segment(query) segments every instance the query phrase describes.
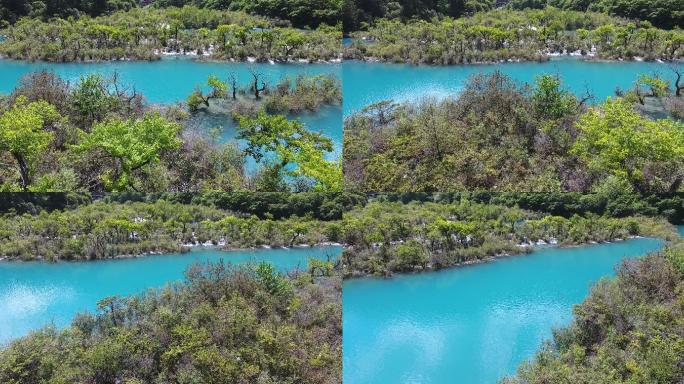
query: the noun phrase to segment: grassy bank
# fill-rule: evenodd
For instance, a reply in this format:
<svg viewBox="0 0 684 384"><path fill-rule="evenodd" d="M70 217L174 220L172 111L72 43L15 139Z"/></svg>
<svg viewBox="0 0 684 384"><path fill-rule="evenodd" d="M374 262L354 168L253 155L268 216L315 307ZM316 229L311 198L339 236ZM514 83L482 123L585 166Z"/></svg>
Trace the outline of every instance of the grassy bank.
<svg viewBox="0 0 684 384"><path fill-rule="evenodd" d="M485 261L492 258L529 252L535 244L552 244L560 246L572 246L598 242L618 241L634 236L656 237L668 240L679 238L676 229L663 218L642 216L614 217L591 214L579 215L575 214L565 217L500 205L478 203L465 198L451 203L417 202L394 202L372 201L364 208L351 211L345 218L344 242L349 245L342 254L343 269L346 277L373 275L387 276L392 274L432 270Z"/></svg>

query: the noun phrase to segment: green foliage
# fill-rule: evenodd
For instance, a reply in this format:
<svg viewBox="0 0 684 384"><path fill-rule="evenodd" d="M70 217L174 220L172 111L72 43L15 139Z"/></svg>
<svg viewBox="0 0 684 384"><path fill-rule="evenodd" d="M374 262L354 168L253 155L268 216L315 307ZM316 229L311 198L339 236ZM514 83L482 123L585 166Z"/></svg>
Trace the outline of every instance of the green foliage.
<svg viewBox="0 0 684 384"><path fill-rule="evenodd" d="M19 97L9 110L0 115L0 152L7 152L12 156L18 169L20 186L26 192L32 181L34 163L47 148L53 139L53 133L46 129L49 125L58 121L60 117L54 106L44 101L28 102L25 97Z"/></svg>
<svg viewBox="0 0 684 384"><path fill-rule="evenodd" d="M277 297L284 299L291 294L292 287L288 280L277 272L272 264L266 262L262 262L257 265L255 270L257 279L269 293Z"/></svg>
<svg viewBox="0 0 684 384"><path fill-rule="evenodd" d="M524 8L540 8L546 5L570 10L603 12L616 16L647 21L658 27L665 28L675 28L684 24L684 8L680 1L672 0L658 0L652 1L634 0L541 0L536 2L527 0L515 0L508 4L513 8L521 9Z"/></svg>
<svg viewBox="0 0 684 384"><path fill-rule="evenodd" d="M673 119L650 119L627 97L610 99L591 108L587 106L588 95L580 100L563 87L559 79L549 75L540 76L532 88L518 84L498 71L491 74L473 76L458 94L442 100L429 99L414 103L395 104L389 101L374 104L345 119L343 159L346 189L369 192L386 191L403 192L473 190L544 192L576 191L589 192L598 188L611 176L626 180L630 187L644 193L674 193L680 191L684 172L684 125ZM650 83L658 95L664 88L661 80L653 79Z"/></svg>
<svg viewBox="0 0 684 384"><path fill-rule="evenodd" d="M188 96L186 102L190 111L194 113L202 109L208 109L212 106L214 111L228 112L233 115L245 114L244 109L257 111L261 109L270 114L282 114L287 113L294 114L304 112L315 112L323 105L340 105L342 101L341 84L337 78L331 75L322 75L310 76L298 75L293 82L289 77L285 77L274 87L269 87L264 81L259 89L259 97L250 97L249 93L254 92L254 83L249 84L249 87L241 87L235 74L229 74L230 85L216 76L210 76L207 83L210 89L206 94L198 87ZM255 80L260 80L263 75L254 72ZM263 91L265 98L260 98ZM213 105L209 102L214 99Z"/></svg>
<svg viewBox="0 0 684 384"><path fill-rule="evenodd" d="M342 190L340 162L324 159L333 144L323 135L308 132L302 125L296 130L301 133L301 148L291 155L301 166L284 169L280 165L273 167L269 160L259 164L256 174L246 172L247 156L236 139L224 142L211 129L208 136L203 129L197 129L196 118L179 105L154 105L146 103L144 97L131 86L121 82L116 71L109 76L87 75L72 85L51 73L43 71L29 74L19 81L19 85L5 101L0 99L0 113L8 122L19 108L10 107L19 100L34 107L49 103L58 115L41 125L33 124L32 134L44 139L31 138L29 143L42 151L31 154L29 163L21 156L18 161L10 151L0 150L0 162L17 166L0 168L0 191L32 190L37 192L70 191L100 193L119 190L137 190L149 192L170 191L244 191L248 190L283 191ZM293 88L281 93L282 89L264 91L263 103L248 96L249 90L238 88L236 74L229 74L230 84L212 75L207 82L209 89L206 94L198 90L189 99L189 108L196 109L212 104L210 112L228 116L239 113L255 117L273 97L286 100L288 112L295 112L302 104L314 109L323 103L339 103L340 82L329 76L298 77ZM280 85L290 86L291 82L285 79ZM231 98L233 92L241 98Z"/></svg>
<svg viewBox="0 0 684 384"><path fill-rule="evenodd" d="M123 298L108 298L99 303L101 310L96 315L86 314L77 316L70 327L57 331L53 328L46 328L14 341L0 352L0 382L13 384L48 382L146 383L170 381L180 383L286 383L331 384L341 382L341 331L341 278L328 276L315 283L295 277L291 279L264 271L264 266L230 267L219 264L193 265L186 273L186 281L140 295ZM274 289L262 280L264 275L271 276L277 281ZM279 287L287 287L289 299L284 301Z"/></svg>
<svg viewBox="0 0 684 384"><path fill-rule="evenodd" d="M348 277L368 275L390 275L396 272L409 272L439 269L467 263L482 262L492 258L528 252L535 243L549 243L563 245L585 244L591 241L614 241L636 235L656 236L667 239L678 238L675 228L660 217L626 216L624 210L614 209L616 215L604 210L600 216L589 211L600 197L589 195L569 196L561 194L529 194L465 193L412 195L388 194L379 196L363 207L352 210L343 218L341 238L348 246L342 257L343 273ZM519 209L518 204L532 206L535 211ZM585 200L577 201L578 196L587 196ZM565 207L558 203L567 199Z"/></svg>
<svg viewBox="0 0 684 384"><path fill-rule="evenodd" d="M515 10L546 9L553 7L566 11L581 11L571 13L578 14L586 12L598 12L624 18L642 20L646 23L652 24L661 28L670 29L684 25L684 5L678 0L657 0L653 1L639 0L513 0L503 3L497 3L487 0L473 0L467 1L459 0L445 1L427 0L413 1L403 0L395 1L383 0L359 1L346 1L343 6L343 22L346 33L363 29L375 23L379 18L407 20L415 19L430 20L447 16L457 18L491 10L503 4L503 12L515 14ZM556 22L564 20L557 17L548 20Z"/></svg>
<svg viewBox="0 0 684 384"><path fill-rule="evenodd" d="M290 78L283 79L275 88L275 92L270 93L264 103L266 111L270 113L285 113L283 112L295 113L306 111L313 112L319 109L321 105L325 104L334 105L340 105L342 101L341 85L338 79L328 75L320 75L309 77L298 75L294 81L294 85Z"/></svg>
<svg viewBox="0 0 684 384"><path fill-rule="evenodd" d="M430 20L436 16L450 16L456 18L492 9L495 5L495 1L487 0L453 0L449 1L423 0L414 1L402 0L397 1L381 0L359 1L344 1L343 16L343 21L345 32L356 31L374 23L377 18L399 18L403 20L416 19Z"/></svg>
<svg viewBox="0 0 684 384"><path fill-rule="evenodd" d="M200 88L195 89L188 97L186 101L188 107L191 112L197 112L203 103L205 107L209 107L209 101L212 99L222 99L227 97L228 91L228 85L217 77L213 75L210 75L207 80L207 84L210 89L209 94L204 95Z"/></svg>
<svg viewBox="0 0 684 384"><path fill-rule="evenodd" d="M54 260L65 259L95 259L163 252L178 252L187 250L186 246L209 242L228 249L264 246L280 247L304 244L313 245L328 241L339 241L339 235L334 239L328 239L329 228L342 218L342 212L360 202L355 197L342 194L327 194L309 193L293 194L257 193L165 194L161 196L128 193L110 195L107 200L74 206L70 197L46 196L40 199L36 196L15 195L7 200L10 207L0 221L0 253L2 257L29 259L42 258Z"/></svg>
<svg viewBox="0 0 684 384"><path fill-rule="evenodd" d="M256 117L238 116L238 123L239 139L248 141L245 152L259 162L271 155L275 155L273 168L276 173L284 172L292 176L303 176L312 178L315 183L314 189L318 190L337 191L341 190L341 164L329 161L324 158L325 153L333 150L331 140L319 133L309 132L298 120L289 120L283 115L268 115L261 111Z"/></svg>
<svg viewBox="0 0 684 384"><path fill-rule="evenodd" d="M121 58L151 60L160 58L162 52L183 54L188 53L200 55L207 53L216 59L246 60L250 56L260 61L273 60L283 61L296 60L308 60L312 61L337 59L340 53L340 32L337 28L323 25L311 30L297 30L286 26L280 21L233 11L221 11L189 6L179 8L156 8L152 7L136 8L93 18L87 16L52 19L48 22L35 18L22 18L2 32L7 38L0 46L0 53L16 59L58 61L108 60Z"/></svg>
<svg viewBox="0 0 684 384"><path fill-rule="evenodd" d="M119 100L108 92L108 85L102 75L98 74L91 74L86 76L82 76L71 94L71 100L78 115L88 123L91 124L97 121L104 119L107 114L115 108Z"/></svg>
<svg viewBox="0 0 684 384"><path fill-rule="evenodd" d="M638 114L625 99L609 99L598 109L591 109L581 117L576 126L580 132L572 148L572 153L577 155L582 161L586 162L590 171L611 174L629 181L641 191L665 190L675 193L677 185L668 180L671 170L684 167L684 125L673 120L650 120ZM664 174L652 176L649 181L644 174L644 169L657 169L660 168Z"/></svg>
<svg viewBox="0 0 684 384"><path fill-rule="evenodd" d="M267 0L247 1L243 0L231 1L199 0L154 0L153 5L157 7L162 7L192 5L202 8L217 9L244 10L249 13L274 18L287 20L297 27L306 27L315 28L322 24L334 25L339 23L340 19L341 2L334 0L320 0L312 1L290 0Z"/></svg>
<svg viewBox="0 0 684 384"><path fill-rule="evenodd" d="M78 153L91 152L99 152L116 160L116 167L101 175L106 188L113 191L119 191L131 188L135 189L134 172L150 164L159 162L161 153L178 147L181 143L177 136L180 127L176 124L169 122L160 116L148 114L139 120L111 120L96 124L93 129L74 150Z"/></svg>
<svg viewBox="0 0 684 384"><path fill-rule="evenodd" d="M532 97L532 102L534 106L536 114L545 118L552 119L559 119L574 114L578 107L577 100L571 92L561 88L561 82L559 78L549 75L542 75L537 78Z"/></svg>

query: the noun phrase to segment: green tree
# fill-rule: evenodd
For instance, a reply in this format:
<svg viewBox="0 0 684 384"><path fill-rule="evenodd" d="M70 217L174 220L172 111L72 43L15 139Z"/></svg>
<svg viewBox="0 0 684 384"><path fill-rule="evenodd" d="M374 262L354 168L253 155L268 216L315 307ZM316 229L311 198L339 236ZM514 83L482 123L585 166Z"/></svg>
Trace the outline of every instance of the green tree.
<svg viewBox="0 0 684 384"><path fill-rule="evenodd" d="M288 280L278 273L273 265L267 262L261 262L256 266L255 271L257 276L257 280L261 283L268 292L276 296L284 296L290 294L292 290L292 287Z"/></svg>
<svg viewBox="0 0 684 384"><path fill-rule="evenodd" d="M338 162L330 162L324 158L325 152L332 152L333 148L331 140L320 133L310 132L298 120L289 120L283 115L269 115L261 111L256 117L238 116L238 138L247 141L245 152L259 162L271 154L276 155L272 167L279 174L300 175L313 178L316 182L319 190L340 190L342 181L341 168Z"/></svg>
<svg viewBox="0 0 684 384"><path fill-rule="evenodd" d="M53 138L53 133L45 129L47 125L55 122L61 118L54 106L44 101L39 101L28 103L25 97L20 96L11 108L0 116L0 151L8 152L14 159L19 172L21 188L26 191L31 183L34 163L41 154L46 150Z"/></svg>
<svg viewBox="0 0 684 384"><path fill-rule="evenodd" d="M71 94L71 101L74 108L79 115L83 118L86 125L89 125L96 121L103 119L106 115L115 105L117 100L109 94L107 87L107 82L103 76L99 74L91 74L80 78L79 82Z"/></svg>
<svg viewBox="0 0 684 384"><path fill-rule="evenodd" d="M630 102L620 98L611 98L601 107L592 109L582 116L576 125L580 133L570 151L588 165L589 169L595 172L614 175L629 181L642 192L657 186L646 181L645 168L649 163L668 163L675 169L674 180L670 180L667 190L676 190L681 182L684 159L684 124L669 119L651 120L644 117L634 110Z"/></svg>
<svg viewBox="0 0 684 384"><path fill-rule="evenodd" d="M108 170L100 176L107 190L118 191L136 189L133 176L134 172L149 164L158 162L163 151L179 148L180 140L176 137L181 127L176 123L170 122L156 114L148 114L141 119L132 119L126 120L114 119L96 124L90 134L86 134L82 142L73 148L77 153L98 152L105 156L113 159L114 163L113 169Z"/></svg>
<svg viewBox="0 0 684 384"><path fill-rule="evenodd" d="M533 92L532 99L537 115L549 118L558 119L573 113L576 109L577 105L577 101L572 93L561 88L561 82L558 77L550 75L541 75L536 80L535 87Z"/></svg>
<svg viewBox="0 0 684 384"><path fill-rule="evenodd" d="M228 84L213 75L210 75L207 80L207 84L211 90L205 95L198 87L188 96L187 101L188 106L191 112L196 112L202 104L206 107L209 107L209 103L211 99L219 99L226 98L228 94Z"/></svg>

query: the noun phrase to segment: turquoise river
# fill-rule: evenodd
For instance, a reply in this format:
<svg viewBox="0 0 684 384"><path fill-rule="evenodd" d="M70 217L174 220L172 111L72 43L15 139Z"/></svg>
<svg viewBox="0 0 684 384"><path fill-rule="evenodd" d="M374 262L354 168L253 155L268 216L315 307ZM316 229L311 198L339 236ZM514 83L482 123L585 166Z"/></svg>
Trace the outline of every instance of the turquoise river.
<svg viewBox="0 0 684 384"><path fill-rule="evenodd" d="M197 247L186 253L149 256L136 258L91 261L50 263L38 261L25 262L5 261L0 263L0 344L26 334L31 330L50 324L60 327L68 325L75 314L85 311L94 311L98 300L111 295L128 295L163 286L168 283L183 280L186 267L197 262L223 262L235 264L254 263L265 261L273 264L282 272L306 268L308 259L313 258L324 260L336 258L341 251L341 247L323 247L226 251L205 247Z"/></svg>
<svg viewBox="0 0 684 384"><path fill-rule="evenodd" d="M540 248L527 255L513 256L486 263L454 268L437 272L396 276L390 279L366 278L347 280L343 286L343 375L345 384L393 384L410 383L433 384L494 384L503 377L514 373L518 364L532 357L543 341L551 336L552 328L568 324L571 319L573 305L581 302L587 295L591 285L603 277L613 275L615 266L623 259L640 256L660 248L664 242L654 239L642 238L612 243L570 248Z"/></svg>
<svg viewBox="0 0 684 384"><path fill-rule="evenodd" d="M585 61L574 58L564 57L540 63L536 62L472 65L438 66L374 63L355 61L345 61L342 66L342 73L344 104L344 115L347 116L374 102L387 99L398 101L415 101L427 96L442 97L456 93L461 89L465 81L474 74L499 70L520 83L532 83L537 76L544 74L558 75L566 87L581 96L588 89L594 97L594 102L602 101L607 97L613 95L617 86L624 90L630 88L640 74L651 74L655 72L669 79L674 77L666 64L654 62L611 62Z"/></svg>

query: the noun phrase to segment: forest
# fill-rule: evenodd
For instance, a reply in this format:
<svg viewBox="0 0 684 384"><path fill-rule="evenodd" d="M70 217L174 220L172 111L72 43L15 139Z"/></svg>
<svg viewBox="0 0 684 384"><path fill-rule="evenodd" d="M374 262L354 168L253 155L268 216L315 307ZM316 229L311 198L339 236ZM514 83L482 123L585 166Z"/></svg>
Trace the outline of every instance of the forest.
<svg viewBox="0 0 684 384"><path fill-rule="evenodd" d="M129 297L111 296L97 302L97 312L77 315L69 327L60 330L48 326L14 341L0 352L0 382L9 384L86 382L131 384L161 382L192 383L299 383L322 384L341 382L342 360L341 280L331 265L312 264L310 270L281 275L268 263L238 267L217 263L196 265L188 269L184 282Z"/></svg>
<svg viewBox="0 0 684 384"><path fill-rule="evenodd" d="M96 17L87 16L50 19L46 21L36 18L22 18L12 24L0 26L0 35L5 35L0 47L0 54L13 59L54 61L59 62L133 59L140 60L155 60L166 54L178 54L216 60L259 61L304 61L311 62L340 60L341 32L336 26L321 25L314 29L303 30L290 27L286 23L237 11L221 11L191 6L179 8L136 8Z"/></svg>
<svg viewBox="0 0 684 384"><path fill-rule="evenodd" d="M484 12L499 8L509 14L516 10L555 8L568 11L593 12L602 13L622 18L647 21L658 28L669 29L684 25L684 4L677 0L656 0L652 1L638 0L506 0L502 1L482 0L451 0L447 1L425 0L412 1L406 0L393 1L385 0L346 0L343 5L343 20L345 33L366 29L374 24L377 19L396 19L404 21L414 19L429 20L448 17L455 18L466 17L479 12Z"/></svg>
<svg viewBox="0 0 684 384"><path fill-rule="evenodd" d="M675 60L684 57L684 33L679 29L665 30L654 27L649 23L614 17L601 13L569 11L552 8L516 11L504 8L455 19L448 17L430 20L414 19L403 21L397 18L377 20L365 30L350 34L354 41L345 48L345 58L375 61L402 62L417 64L445 65L513 61L532 61L547 60L551 55L568 54L594 59L631 60L637 58L647 60Z"/></svg>
<svg viewBox="0 0 684 384"><path fill-rule="evenodd" d="M672 193L681 191L684 172L684 139L681 67L671 66L672 74L679 74L673 82L657 74L639 76L631 89L616 91L616 96L598 103L589 92L577 97L565 88L560 78L553 75L539 76L533 84L519 84L500 72L472 76L457 95L438 100L429 98L413 102L398 103L388 100L374 103L345 119L343 164L347 190L374 192L456 191L461 190L548 192L570 191L589 192L613 186L642 193Z"/></svg>
<svg viewBox="0 0 684 384"><path fill-rule="evenodd" d="M674 383L681 381L684 371L680 359L684 352L684 334L682 330L682 300L684 277L684 248L680 240L660 252L636 259L626 260L617 269L617 277L613 279L603 279L593 287L589 296L573 310L573 321L569 326L554 330L553 338L546 343L533 360L522 365L515 376L502 380L504 384L583 383Z"/></svg>
<svg viewBox="0 0 684 384"><path fill-rule="evenodd" d="M86 16L95 17L146 6L156 8L179 7L189 6L207 9L216 14L223 10L240 11L269 18L286 20L295 27L315 29L321 24L334 25L339 23L342 6L340 0L320 0L312 1L290 0L269 0L247 1L241 0L233 1L229 0L219 1L195 0L191 1L181 0L159 0L147 1L125 0L39 0L35 1L23 0L2 0L0 4L0 19L12 24L22 17L38 18L46 21L52 18L58 18L65 19Z"/></svg>
<svg viewBox="0 0 684 384"><path fill-rule="evenodd" d="M339 105L341 101L341 85L337 79L327 76L284 78L277 84L269 84L262 73L252 67L249 78L240 78L233 72L226 77L212 76L189 95L187 103L171 105L150 104L135 87L123 83L116 73L106 77L98 74L83 76L77 83L69 83L50 72L37 72L26 75L11 94L0 98L0 191L77 191L93 193L116 191L188 191L211 190L234 191L338 191L342 189L341 161L326 158L333 150L332 140L319 132L310 131L297 119L288 119L283 115L315 110L324 105ZM200 126L195 118L198 113L212 113L220 119L236 125L236 140L220 140L221 128ZM247 158L255 159L257 169L253 171L246 168Z"/></svg>

